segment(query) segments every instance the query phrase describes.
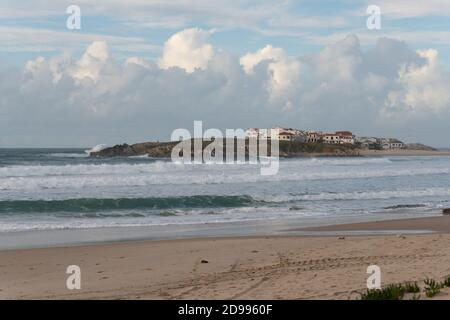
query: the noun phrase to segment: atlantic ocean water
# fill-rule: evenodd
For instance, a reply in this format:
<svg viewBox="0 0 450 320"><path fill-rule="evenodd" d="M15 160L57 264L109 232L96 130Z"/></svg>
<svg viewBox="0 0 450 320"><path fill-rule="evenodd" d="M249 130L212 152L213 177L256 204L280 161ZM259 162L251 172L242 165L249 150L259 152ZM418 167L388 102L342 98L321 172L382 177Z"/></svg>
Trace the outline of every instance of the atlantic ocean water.
<svg viewBox="0 0 450 320"><path fill-rule="evenodd" d="M176 164L167 159L153 159L145 156L137 157L91 158L86 149L0 149L0 233L5 233L35 230L56 230L144 226L195 225L234 222L294 219L301 225L302 219L314 218L325 223L338 217L341 221L372 220L388 216L392 217L437 215L446 207L450 207L450 157L435 156L357 157L341 157L281 159L279 174L271 176L262 176L258 166L249 164L197 165Z"/></svg>

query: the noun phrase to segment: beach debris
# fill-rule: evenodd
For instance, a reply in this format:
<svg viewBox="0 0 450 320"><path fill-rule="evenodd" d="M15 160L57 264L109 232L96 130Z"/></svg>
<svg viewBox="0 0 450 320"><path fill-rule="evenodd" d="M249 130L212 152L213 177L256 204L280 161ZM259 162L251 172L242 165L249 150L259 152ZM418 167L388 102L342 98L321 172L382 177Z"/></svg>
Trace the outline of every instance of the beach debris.
<svg viewBox="0 0 450 320"><path fill-rule="evenodd" d="M402 235L403 234L398 234L397 237L402 239L406 239L406 236Z"/></svg>
<svg viewBox="0 0 450 320"><path fill-rule="evenodd" d="M205 259L201 260L201 263L205 264L210 262L207 260L203 260Z"/></svg>
<svg viewBox="0 0 450 320"><path fill-rule="evenodd" d="M450 208L444 208L443 210L443 214L446 215L450 215Z"/></svg>
<svg viewBox="0 0 450 320"><path fill-rule="evenodd" d="M341 236L337 239L340 240L345 240L345 236Z"/></svg>

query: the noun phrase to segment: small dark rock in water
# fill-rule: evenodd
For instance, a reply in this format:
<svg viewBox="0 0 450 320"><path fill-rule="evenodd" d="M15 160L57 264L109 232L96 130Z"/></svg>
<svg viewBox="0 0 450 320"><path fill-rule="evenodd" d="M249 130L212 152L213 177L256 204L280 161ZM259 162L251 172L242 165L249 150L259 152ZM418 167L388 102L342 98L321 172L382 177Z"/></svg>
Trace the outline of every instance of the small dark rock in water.
<svg viewBox="0 0 450 320"><path fill-rule="evenodd" d="M207 260L201 260L201 263L209 263L209 261Z"/></svg>
<svg viewBox="0 0 450 320"><path fill-rule="evenodd" d="M450 208L447 208L443 209L443 214L446 215L450 215Z"/></svg>

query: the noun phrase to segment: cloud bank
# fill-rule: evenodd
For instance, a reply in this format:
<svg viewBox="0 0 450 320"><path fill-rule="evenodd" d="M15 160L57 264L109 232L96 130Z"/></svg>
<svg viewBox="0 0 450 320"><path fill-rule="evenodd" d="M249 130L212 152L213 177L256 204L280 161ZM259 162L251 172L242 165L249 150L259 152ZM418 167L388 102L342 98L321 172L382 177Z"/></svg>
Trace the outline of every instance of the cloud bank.
<svg viewBox="0 0 450 320"><path fill-rule="evenodd" d="M167 40L160 58L154 61L132 56L121 64L112 55L107 42L95 41L88 46L81 58L67 54L46 58L39 57L29 61L21 68L12 68L0 63L0 145L5 146L89 146L101 143L135 142L152 139L168 140L174 128L191 128L194 120L203 120L206 127L228 128L267 127L278 124L309 129L348 129L360 134L395 136L410 141L419 141L438 146L449 145L447 125L450 119L450 75L440 65L438 52L434 49L412 50L404 42L380 37L373 48L363 51L357 36L351 35L312 54L290 56L282 49L269 45L240 57L212 45L209 41L212 31L195 28L179 31Z"/></svg>

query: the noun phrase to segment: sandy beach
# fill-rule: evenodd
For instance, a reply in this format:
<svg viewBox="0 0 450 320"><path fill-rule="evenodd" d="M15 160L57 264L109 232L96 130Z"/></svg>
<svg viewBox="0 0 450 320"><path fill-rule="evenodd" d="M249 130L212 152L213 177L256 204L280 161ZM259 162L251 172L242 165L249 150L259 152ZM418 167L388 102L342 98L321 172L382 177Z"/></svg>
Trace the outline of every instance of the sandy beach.
<svg viewBox="0 0 450 320"><path fill-rule="evenodd" d="M0 298L5 299L233 299L358 299L359 293L365 291L367 275L366 270L369 265L376 264L381 268L383 285L395 282L412 281L422 281L428 277L440 280L450 274L450 216L410 219L345 225L308 229L317 232L317 236L236 237L154 241L125 242L82 246L0 251ZM357 230L382 230L425 230L437 232L432 234L400 235L394 231L391 235L363 236L322 236L321 231L347 232ZM66 287L66 268L70 265L77 265L81 267L82 289L70 291ZM445 289L435 299L448 299L450 293Z"/></svg>

